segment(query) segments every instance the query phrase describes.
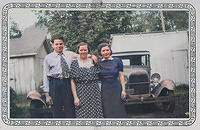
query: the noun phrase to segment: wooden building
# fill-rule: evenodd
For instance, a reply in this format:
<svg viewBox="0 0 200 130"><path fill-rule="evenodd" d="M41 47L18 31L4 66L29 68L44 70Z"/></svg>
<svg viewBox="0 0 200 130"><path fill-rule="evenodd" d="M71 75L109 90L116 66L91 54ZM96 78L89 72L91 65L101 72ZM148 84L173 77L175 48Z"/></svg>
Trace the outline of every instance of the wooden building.
<svg viewBox="0 0 200 130"><path fill-rule="evenodd" d="M47 29L45 28L36 27L35 25L32 26L24 30L23 34L22 32L22 37L20 38L11 39L9 45L10 50L9 53L10 57L9 62L9 80L10 78L9 86L13 88L18 94L26 94L26 93L39 87L42 82L43 78L43 61L45 56L49 53L50 53L49 41L47 38Z"/></svg>

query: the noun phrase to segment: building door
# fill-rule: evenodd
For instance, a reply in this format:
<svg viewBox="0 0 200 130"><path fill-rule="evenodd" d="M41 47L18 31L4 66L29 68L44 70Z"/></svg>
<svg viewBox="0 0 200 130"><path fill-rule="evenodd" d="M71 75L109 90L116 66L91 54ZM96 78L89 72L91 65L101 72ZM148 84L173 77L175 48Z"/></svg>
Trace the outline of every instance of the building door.
<svg viewBox="0 0 200 130"><path fill-rule="evenodd" d="M15 91L16 89L16 82L17 78L16 80L15 70L15 66L14 61L10 59L10 63L9 66L10 64L9 71L9 79L10 83L9 81L9 86L13 88Z"/></svg>
<svg viewBox="0 0 200 130"><path fill-rule="evenodd" d="M182 50L178 50L172 51L172 59L173 63L174 73L175 82L179 84L189 84L189 66L188 51L189 50L186 49Z"/></svg>

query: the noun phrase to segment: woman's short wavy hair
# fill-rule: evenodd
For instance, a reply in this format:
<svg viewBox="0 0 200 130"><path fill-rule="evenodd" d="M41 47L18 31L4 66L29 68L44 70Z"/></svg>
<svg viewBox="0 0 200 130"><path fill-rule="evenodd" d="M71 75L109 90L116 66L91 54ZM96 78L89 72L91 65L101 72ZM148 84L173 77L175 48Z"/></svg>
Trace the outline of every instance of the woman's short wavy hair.
<svg viewBox="0 0 200 130"><path fill-rule="evenodd" d="M98 51L99 55L101 55L102 57L101 50L102 48L106 46L108 46L111 52L110 56L111 54L112 56L112 52L111 47L108 43L102 43L98 45Z"/></svg>
<svg viewBox="0 0 200 130"><path fill-rule="evenodd" d="M80 46L88 45L87 46L88 50L88 54L90 51L90 47L89 49L88 43L84 42L81 42L77 45L77 50L76 51L79 55L79 50Z"/></svg>

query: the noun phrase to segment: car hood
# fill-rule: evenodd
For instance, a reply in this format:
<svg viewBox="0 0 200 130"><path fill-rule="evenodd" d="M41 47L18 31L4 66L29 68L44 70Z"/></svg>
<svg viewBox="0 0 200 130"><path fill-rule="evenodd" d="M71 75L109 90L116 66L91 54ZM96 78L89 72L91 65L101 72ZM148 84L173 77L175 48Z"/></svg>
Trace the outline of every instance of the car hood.
<svg viewBox="0 0 200 130"><path fill-rule="evenodd" d="M149 81L150 75L149 71L150 71L149 67L141 66L130 66L132 67L127 67L126 66L124 75L128 78L126 79L130 81L128 82L134 82L132 81L136 82L143 81L145 82Z"/></svg>

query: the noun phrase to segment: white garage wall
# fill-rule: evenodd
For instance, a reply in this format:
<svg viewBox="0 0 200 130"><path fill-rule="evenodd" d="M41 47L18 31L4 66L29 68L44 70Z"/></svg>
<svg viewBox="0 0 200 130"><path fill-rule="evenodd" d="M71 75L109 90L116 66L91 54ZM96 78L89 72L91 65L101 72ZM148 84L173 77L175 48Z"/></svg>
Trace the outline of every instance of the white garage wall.
<svg viewBox="0 0 200 130"><path fill-rule="evenodd" d="M147 34L127 35L112 35L112 43L111 45L113 53L116 52L138 51L150 51L151 58L150 56L151 63L152 73L158 72L161 76L161 79L170 79L174 80L176 84L183 84L181 83L188 84L189 82L189 73L188 60L189 62L188 55L188 49L189 45L188 40L188 36L186 31L182 31L178 32L174 32L156 33Z"/></svg>

